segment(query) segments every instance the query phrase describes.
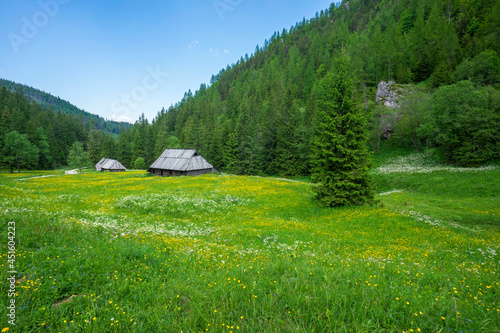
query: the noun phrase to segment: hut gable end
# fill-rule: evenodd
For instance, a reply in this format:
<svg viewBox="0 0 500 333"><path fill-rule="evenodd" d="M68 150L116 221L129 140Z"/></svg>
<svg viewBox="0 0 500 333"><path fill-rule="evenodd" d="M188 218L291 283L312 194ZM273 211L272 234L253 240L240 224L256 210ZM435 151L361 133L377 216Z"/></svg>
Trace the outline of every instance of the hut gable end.
<svg viewBox="0 0 500 333"><path fill-rule="evenodd" d="M96 171L104 171L108 170L112 172L115 172L124 171L127 169L118 161L113 159L109 159L103 158L96 165Z"/></svg>

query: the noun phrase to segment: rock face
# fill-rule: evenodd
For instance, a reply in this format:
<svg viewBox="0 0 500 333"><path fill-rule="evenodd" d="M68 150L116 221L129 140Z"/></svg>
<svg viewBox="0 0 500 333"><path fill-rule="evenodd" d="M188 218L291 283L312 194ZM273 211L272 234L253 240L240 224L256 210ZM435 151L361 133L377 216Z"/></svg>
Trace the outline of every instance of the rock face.
<svg viewBox="0 0 500 333"><path fill-rule="evenodd" d="M386 81L381 81L378 86L376 94L376 103L383 101L384 105L390 108L397 108L401 107L397 104L398 94L398 89L396 89L392 86L396 83L394 81L384 82Z"/></svg>
<svg viewBox="0 0 500 333"><path fill-rule="evenodd" d="M380 134L381 132L381 138L384 140L389 140L391 137L393 133L393 128L399 117L399 115L397 114L394 114L390 115L381 115L381 121L380 125L381 129Z"/></svg>
<svg viewBox="0 0 500 333"><path fill-rule="evenodd" d="M401 90L394 87L395 82L391 81L387 82L381 81L378 86L376 94L376 102L378 103L383 102L384 105L391 109L401 108L397 101L400 96L398 93ZM389 140L393 132L393 128L399 117L399 112L394 112L393 114L381 115L381 137L385 140Z"/></svg>

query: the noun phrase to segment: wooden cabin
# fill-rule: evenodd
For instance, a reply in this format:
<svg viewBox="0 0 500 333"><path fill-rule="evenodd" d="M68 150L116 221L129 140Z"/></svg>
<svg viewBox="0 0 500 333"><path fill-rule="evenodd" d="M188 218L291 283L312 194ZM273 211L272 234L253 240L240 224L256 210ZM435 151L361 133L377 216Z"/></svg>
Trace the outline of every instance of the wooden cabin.
<svg viewBox="0 0 500 333"><path fill-rule="evenodd" d="M121 172L126 171L126 168L118 161L113 159L109 159L103 158L96 165L96 171L104 171L117 172Z"/></svg>
<svg viewBox="0 0 500 333"><path fill-rule="evenodd" d="M179 176L183 175L188 176L200 175L216 171L212 165L205 160L202 156L198 154L196 150L188 149L166 149L161 155L147 170L154 175L163 176Z"/></svg>

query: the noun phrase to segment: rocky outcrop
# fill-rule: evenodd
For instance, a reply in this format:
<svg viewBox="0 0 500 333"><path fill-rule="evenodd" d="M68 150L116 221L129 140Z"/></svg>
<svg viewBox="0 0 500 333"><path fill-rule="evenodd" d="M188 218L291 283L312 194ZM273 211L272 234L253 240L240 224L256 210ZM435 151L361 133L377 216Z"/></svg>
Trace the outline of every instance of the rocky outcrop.
<svg viewBox="0 0 500 333"><path fill-rule="evenodd" d="M399 97L398 92L401 90L394 87L395 82L391 81L387 82L381 81L378 86L376 94L376 101L377 103L381 102L385 105L390 108L398 108L401 106L396 103Z"/></svg>
<svg viewBox="0 0 500 333"><path fill-rule="evenodd" d="M395 87L395 82L391 81L387 82L381 81L378 86L376 94L376 103L382 103L386 106L391 109L396 109L401 107L398 103L398 99L401 95L402 91L401 89ZM390 114L381 115L380 126L381 134L381 138L385 140L389 140L393 133L394 126L398 119L400 115L398 112L394 112Z"/></svg>
<svg viewBox="0 0 500 333"><path fill-rule="evenodd" d="M395 113L396 114L385 115L381 115L380 124L380 128L381 138L384 140L389 140L393 134L393 130L394 126L398 120L399 116L399 114Z"/></svg>

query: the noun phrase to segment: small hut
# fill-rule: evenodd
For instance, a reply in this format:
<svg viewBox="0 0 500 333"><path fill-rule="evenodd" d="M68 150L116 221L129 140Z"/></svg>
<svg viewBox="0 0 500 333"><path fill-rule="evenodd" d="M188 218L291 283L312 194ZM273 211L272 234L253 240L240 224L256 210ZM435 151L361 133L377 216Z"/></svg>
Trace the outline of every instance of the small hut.
<svg viewBox="0 0 500 333"><path fill-rule="evenodd" d="M96 171L102 171L119 172L126 171L126 168L118 161L113 159L109 159L103 158L96 165Z"/></svg>
<svg viewBox="0 0 500 333"><path fill-rule="evenodd" d="M212 165L205 160L202 156L198 154L196 150L188 149L166 149L161 155L147 170L154 175L163 176L178 176L185 175L187 176L200 175L216 171Z"/></svg>
<svg viewBox="0 0 500 333"><path fill-rule="evenodd" d="M101 171L101 167L100 167L102 163L107 159L105 158L103 158L95 165L96 171Z"/></svg>

